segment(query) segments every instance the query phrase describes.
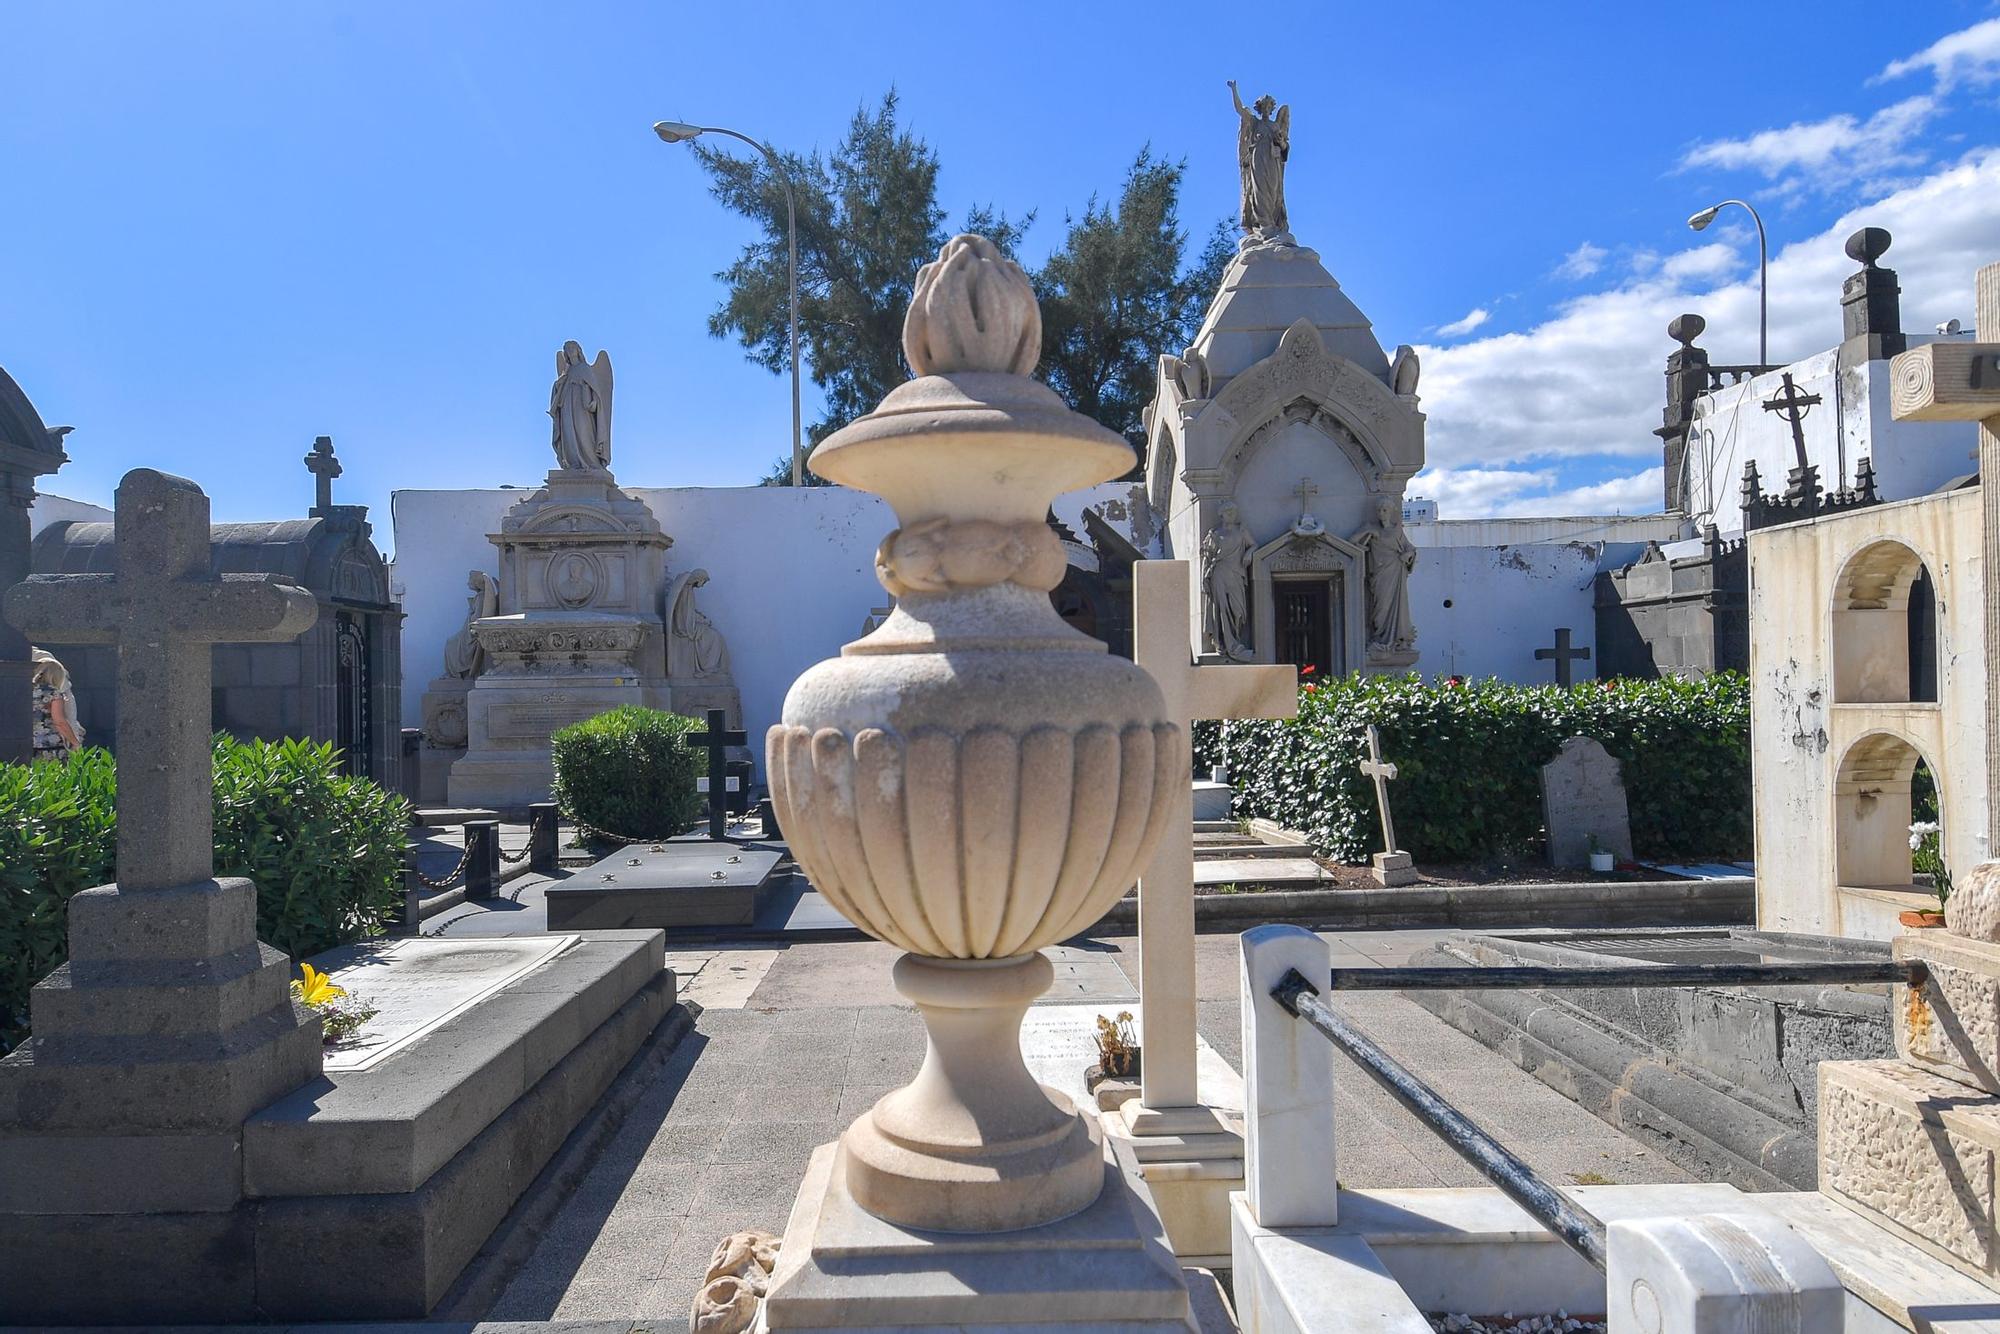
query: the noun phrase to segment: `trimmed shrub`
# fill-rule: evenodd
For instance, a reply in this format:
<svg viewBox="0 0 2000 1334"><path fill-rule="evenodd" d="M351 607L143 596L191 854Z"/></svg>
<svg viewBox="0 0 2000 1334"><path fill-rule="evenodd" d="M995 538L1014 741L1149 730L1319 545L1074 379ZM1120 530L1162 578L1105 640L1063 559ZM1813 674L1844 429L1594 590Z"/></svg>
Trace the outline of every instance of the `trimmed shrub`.
<svg viewBox="0 0 2000 1334"><path fill-rule="evenodd" d="M249 877L258 890L258 932L260 939L297 959L377 934L400 907L402 859L409 837L410 809L406 800L370 781L342 774L336 746L303 740L243 741L218 733L214 747L214 823L216 875Z"/></svg>
<svg viewBox="0 0 2000 1334"><path fill-rule="evenodd" d="M219 734L214 738L214 859L217 876L249 876L258 887L258 937L296 959L381 932L383 921L399 907L402 854L408 838L409 808L404 799L368 781L341 774L335 747L303 741L244 742ZM66 903L74 893L116 879L116 784L112 755L102 748L87 748L62 761L0 766L0 1053L9 1049L26 1033L28 990L66 958Z"/></svg>
<svg viewBox="0 0 2000 1334"><path fill-rule="evenodd" d="M579 825L614 839L640 841L669 837L685 830L703 809L703 796L696 791L695 780L706 773L707 754L684 743L686 734L706 726L701 720L637 706L621 706L555 732L550 740L555 773L552 793L563 816Z"/></svg>
<svg viewBox="0 0 2000 1334"><path fill-rule="evenodd" d="M1302 685L1298 719L1201 722L1195 726L1196 773L1224 763L1237 790L1236 814L1269 818L1308 835L1319 851L1344 862L1362 863L1380 846L1372 781L1358 773L1370 722L1377 726L1385 758L1399 766L1390 795L1400 843L1419 861L1468 862L1538 853L1543 841L1539 772L1571 734L1593 737L1622 762L1635 854L1655 860L1746 857L1752 849L1747 679L1726 672L1701 679L1605 680L1560 687L1360 675Z"/></svg>

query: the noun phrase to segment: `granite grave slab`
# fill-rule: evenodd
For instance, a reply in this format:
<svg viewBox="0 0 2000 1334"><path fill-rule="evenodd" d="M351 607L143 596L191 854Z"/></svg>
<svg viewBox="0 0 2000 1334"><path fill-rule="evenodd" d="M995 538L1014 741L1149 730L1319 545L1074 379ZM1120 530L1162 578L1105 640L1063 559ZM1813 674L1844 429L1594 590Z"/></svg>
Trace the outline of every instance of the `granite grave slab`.
<svg viewBox="0 0 2000 1334"><path fill-rule="evenodd" d="M751 926L756 922L759 904L770 892L780 854L777 850L720 842L671 840L659 843L629 845L546 891L547 917L550 930Z"/></svg>
<svg viewBox="0 0 2000 1334"><path fill-rule="evenodd" d="M474 940L400 939L349 946L320 955L316 962L334 981L377 1011L351 1038L326 1054L324 1065L328 1071L369 1069L467 1011L532 970L575 946L582 937L571 934Z"/></svg>

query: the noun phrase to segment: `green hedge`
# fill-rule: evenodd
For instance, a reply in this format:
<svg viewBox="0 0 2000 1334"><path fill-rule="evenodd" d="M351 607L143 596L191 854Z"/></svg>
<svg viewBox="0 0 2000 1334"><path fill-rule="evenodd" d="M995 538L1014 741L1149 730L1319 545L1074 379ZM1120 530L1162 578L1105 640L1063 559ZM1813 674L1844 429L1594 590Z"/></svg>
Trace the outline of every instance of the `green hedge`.
<svg viewBox="0 0 2000 1334"><path fill-rule="evenodd" d="M400 904L400 864L408 836L409 810L405 800L373 783L341 774L335 747L302 741L241 742L222 734L214 739L214 822L216 875L251 877L258 889L258 937L296 959L375 934ZM30 987L66 958L66 902L75 892L115 880L116 771L109 751L88 747L64 761L0 766L0 1053L23 1035Z"/></svg>
<svg viewBox="0 0 2000 1334"><path fill-rule="evenodd" d="M637 706L622 706L555 732L550 740L554 771L553 795L563 817L613 839L652 840L680 833L697 818L705 803L694 782L706 772L707 754L684 743L685 734L705 727L701 720Z"/></svg>
<svg viewBox="0 0 2000 1334"><path fill-rule="evenodd" d="M1303 686L1297 720L1204 722L1195 726L1196 772L1223 762L1238 790L1236 814L1269 818L1307 834L1322 853L1351 864L1363 862L1381 845L1372 784L1356 770L1366 752L1365 727L1376 724L1385 758L1399 766L1390 796L1399 842L1421 862L1449 863L1538 854L1543 844L1539 771L1571 734L1595 738L1622 762L1636 856L1662 860L1747 857L1752 849L1747 680L1736 673L1696 679L1590 681L1570 688L1380 676L1351 676Z"/></svg>

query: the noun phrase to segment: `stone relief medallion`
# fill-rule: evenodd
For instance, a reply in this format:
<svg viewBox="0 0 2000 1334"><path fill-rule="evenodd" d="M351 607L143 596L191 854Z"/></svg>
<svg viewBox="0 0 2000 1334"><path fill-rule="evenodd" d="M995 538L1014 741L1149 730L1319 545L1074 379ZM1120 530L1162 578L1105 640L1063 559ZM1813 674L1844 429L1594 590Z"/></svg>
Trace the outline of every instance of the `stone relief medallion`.
<svg viewBox="0 0 2000 1334"><path fill-rule="evenodd" d="M566 609L575 610L589 605L596 595L602 583L602 572L597 558L589 553L567 550L554 555L546 568L545 580L546 590L550 599Z"/></svg>
<svg viewBox="0 0 2000 1334"><path fill-rule="evenodd" d="M432 748L453 749L466 747L469 735L465 702L461 697L429 704L424 730L427 742Z"/></svg>

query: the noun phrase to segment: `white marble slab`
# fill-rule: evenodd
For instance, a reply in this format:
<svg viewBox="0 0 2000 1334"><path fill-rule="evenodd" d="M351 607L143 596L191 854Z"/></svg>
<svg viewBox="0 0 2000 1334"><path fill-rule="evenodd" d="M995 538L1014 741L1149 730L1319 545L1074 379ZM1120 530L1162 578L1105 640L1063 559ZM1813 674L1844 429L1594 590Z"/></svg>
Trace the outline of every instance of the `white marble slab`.
<svg viewBox="0 0 2000 1334"><path fill-rule="evenodd" d="M1023 1022L1021 1037L1024 1058L1031 1074L1041 1083L1068 1095L1082 1107L1095 1105L1084 1084L1084 1073L1098 1059L1095 1038L1097 1017L1129 1012L1133 1017L1133 1027L1143 1042L1142 1009L1138 1002L1115 1002L1106 1004L1040 1005L1031 1008ZM1241 1115L1244 1104L1242 1078L1208 1043L1197 1035L1196 1068L1198 1094L1205 1105Z"/></svg>
<svg viewBox="0 0 2000 1334"><path fill-rule="evenodd" d="M577 934L502 938L410 938L345 947L314 959L339 987L377 1011L356 1034L326 1054L325 1069L332 1071L367 1070L579 942Z"/></svg>

